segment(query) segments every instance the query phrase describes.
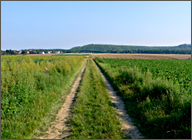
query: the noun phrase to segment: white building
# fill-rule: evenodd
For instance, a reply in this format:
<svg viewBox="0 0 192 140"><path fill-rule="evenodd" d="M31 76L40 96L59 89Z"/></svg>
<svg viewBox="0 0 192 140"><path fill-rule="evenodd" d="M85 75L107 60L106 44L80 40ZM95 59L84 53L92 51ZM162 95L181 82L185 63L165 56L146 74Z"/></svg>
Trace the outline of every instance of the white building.
<svg viewBox="0 0 192 140"><path fill-rule="evenodd" d="M51 54L51 51L48 51L48 54Z"/></svg>
<svg viewBox="0 0 192 140"><path fill-rule="evenodd" d="M60 53L60 51L54 51L54 53Z"/></svg>
<svg viewBox="0 0 192 140"><path fill-rule="evenodd" d="M40 52L38 53L40 54L46 54L42 51Z"/></svg>

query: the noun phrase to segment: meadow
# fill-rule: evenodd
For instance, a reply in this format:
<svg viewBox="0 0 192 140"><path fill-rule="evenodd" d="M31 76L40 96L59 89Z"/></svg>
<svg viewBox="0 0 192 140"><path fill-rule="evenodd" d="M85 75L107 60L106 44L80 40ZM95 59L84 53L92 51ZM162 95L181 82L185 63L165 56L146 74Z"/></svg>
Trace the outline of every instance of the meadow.
<svg viewBox="0 0 192 140"><path fill-rule="evenodd" d="M79 53L65 53L61 54L53 55L55 56L89 56L89 54L85 54L81 53L83 54Z"/></svg>
<svg viewBox="0 0 192 140"><path fill-rule="evenodd" d="M126 106L127 112L133 118L135 123L139 129L145 136L147 138L191 138L191 60L177 60L169 59L165 60L159 59L148 60L124 59L108 59L96 57L95 60L96 62L108 79L112 84L114 88L123 99Z"/></svg>
<svg viewBox="0 0 192 140"><path fill-rule="evenodd" d="M1 138L6 139L17 139L30 138L34 135L36 135L42 131L48 129L50 122L55 119L55 115L59 109L65 98L61 98L68 94L73 83L73 82L79 74L84 62L85 57L81 56L76 57L54 56L1 56Z"/></svg>
<svg viewBox="0 0 192 140"><path fill-rule="evenodd" d="M191 138L191 60L183 59L114 59L95 57L93 60L89 54L87 65L74 99L70 114L67 119L67 123L70 127L71 134L66 138L75 139L119 139L130 138L129 136L125 136L115 108L111 101L106 85L102 78L101 74L97 68L98 65L117 93L123 99L127 112L132 118L141 133L147 138L163 139L174 138ZM14 56L1 56L1 138L6 139L26 139L37 138L46 132L56 118L56 114L61 107L70 91L74 82L78 76L85 63L87 56L86 54L62 55L54 56L45 56L41 55L31 56L24 55Z"/></svg>

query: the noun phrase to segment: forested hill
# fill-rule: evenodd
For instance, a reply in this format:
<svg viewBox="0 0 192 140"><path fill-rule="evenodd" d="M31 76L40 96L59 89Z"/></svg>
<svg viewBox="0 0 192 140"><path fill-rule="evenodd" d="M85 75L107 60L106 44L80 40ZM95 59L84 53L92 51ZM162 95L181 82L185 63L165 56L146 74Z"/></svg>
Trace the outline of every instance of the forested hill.
<svg viewBox="0 0 192 140"><path fill-rule="evenodd" d="M183 44L176 46L141 46L137 46L115 45L97 44L88 44L90 45L85 45L81 47L75 47L69 50L72 52L82 52L103 53L154 53L154 54L158 53L175 54L191 54L191 44Z"/></svg>

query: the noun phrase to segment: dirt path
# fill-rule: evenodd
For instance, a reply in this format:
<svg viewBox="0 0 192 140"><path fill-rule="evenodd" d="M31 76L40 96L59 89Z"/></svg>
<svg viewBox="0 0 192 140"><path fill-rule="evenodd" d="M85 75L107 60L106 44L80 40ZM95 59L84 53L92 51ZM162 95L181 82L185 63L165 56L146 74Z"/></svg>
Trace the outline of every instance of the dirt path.
<svg viewBox="0 0 192 140"><path fill-rule="evenodd" d="M80 83L82 75L85 69L87 63L87 59L86 62L79 75L72 87L71 91L70 92L67 96L65 101L58 113L55 121L51 123L53 124L52 125L46 133L49 135L44 135L38 138L43 139L60 139L64 137L66 137L71 134L70 133L66 131L70 129L68 128L70 127L66 126L65 122L67 121L66 118L66 117L70 115L69 114L70 107L72 103L74 97L77 89ZM66 134L62 134L62 131L65 131L65 133Z"/></svg>
<svg viewBox="0 0 192 140"><path fill-rule="evenodd" d="M116 95L116 91L114 91L111 85L105 77L101 71L98 66L97 66L103 78L105 83L106 83L109 94L110 98L111 97L113 105L114 104L115 104L119 118L122 124L122 128L121 128L126 135L131 136L132 139L139 139L144 138L141 134L136 126L134 126L131 120L131 119L127 113L126 114L125 106L121 98L122 97L120 97Z"/></svg>

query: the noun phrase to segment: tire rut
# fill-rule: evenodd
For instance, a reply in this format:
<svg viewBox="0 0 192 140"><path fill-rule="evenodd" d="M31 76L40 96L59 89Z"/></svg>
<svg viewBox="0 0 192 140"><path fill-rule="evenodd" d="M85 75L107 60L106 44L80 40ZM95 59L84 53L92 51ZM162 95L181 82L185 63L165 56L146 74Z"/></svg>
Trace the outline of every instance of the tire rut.
<svg viewBox="0 0 192 140"><path fill-rule="evenodd" d="M66 99L60 110L59 110L55 121L50 124L52 124L48 131L46 133L49 135L44 135L39 137L39 139L61 139L70 135L70 134L71 133L66 131L70 129L69 128L65 123L67 121L66 117L68 117L70 112L69 113L72 103L75 96L76 91L79 85L83 74L87 64L87 59L81 71L72 87L70 93L67 95L63 95L66 96ZM64 135L62 132L64 132L65 131Z"/></svg>
<svg viewBox="0 0 192 140"><path fill-rule="evenodd" d="M118 116L122 124L122 128L121 128L124 133L129 136L131 136L132 139L143 139L144 137L139 131L137 127L135 126L134 125L130 117L126 112L125 106L123 101L122 101L121 97L120 97L116 95L116 91L114 91L111 85L105 77L103 73L102 73L100 69L97 65L96 62L95 64L99 70L104 80L104 81L106 84L109 95L112 100L111 102L116 106L117 110Z"/></svg>

